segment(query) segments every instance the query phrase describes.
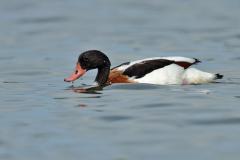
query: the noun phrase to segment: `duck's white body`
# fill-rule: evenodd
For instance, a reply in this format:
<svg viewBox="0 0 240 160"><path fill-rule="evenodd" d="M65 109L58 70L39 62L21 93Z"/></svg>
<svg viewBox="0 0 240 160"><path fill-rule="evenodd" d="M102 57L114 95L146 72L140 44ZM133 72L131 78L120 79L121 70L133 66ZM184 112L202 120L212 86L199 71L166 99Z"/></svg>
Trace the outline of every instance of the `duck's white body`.
<svg viewBox="0 0 240 160"><path fill-rule="evenodd" d="M190 67L190 66L199 62L201 62L194 58L178 57L153 57L155 58L150 58L134 61L127 64L126 63L114 68L115 72L116 70L123 73L127 70L135 65L136 66L140 66L140 67L134 67L135 71L139 68L141 69L141 66L143 66L146 61L151 65L151 61L154 63L155 60L168 60L176 62L177 63L168 64L164 66L164 65L149 72L140 77L133 76L128 78L133 82L138 83L161 84L159 85L180 84L199 84L213 82L214 80L222 78L222 75L205 72L199 70L194 68L187 68ZM178 64L186 64L189 66L185 67L184 67Z"/></svg>

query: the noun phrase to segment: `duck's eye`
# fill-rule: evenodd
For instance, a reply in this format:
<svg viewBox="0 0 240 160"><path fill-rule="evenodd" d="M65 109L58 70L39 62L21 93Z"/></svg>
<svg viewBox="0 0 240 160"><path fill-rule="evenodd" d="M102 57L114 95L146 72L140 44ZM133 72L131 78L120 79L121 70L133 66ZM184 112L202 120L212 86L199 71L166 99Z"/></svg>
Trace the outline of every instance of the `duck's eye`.
<svg viewBox="0 0 240 160"><path fill-rule="evenodd" d="M85 62L88 62L89 60L90 59L83 57L85 58L83 58Z"/></svg>
<svg viewBox="0 0 240 160"><path fill-rule="evenodd" d="M75 73L76 75L78 72L78 70L76 70Z"/></svg>

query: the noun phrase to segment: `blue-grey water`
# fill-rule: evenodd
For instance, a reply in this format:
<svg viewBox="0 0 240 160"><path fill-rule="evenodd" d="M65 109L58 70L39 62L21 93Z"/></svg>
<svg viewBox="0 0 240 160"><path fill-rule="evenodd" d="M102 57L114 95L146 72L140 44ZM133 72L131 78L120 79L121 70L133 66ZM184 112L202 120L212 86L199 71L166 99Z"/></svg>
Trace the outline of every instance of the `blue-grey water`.
<svg viewBox="0 0 240 160"><path fill-rule="evenodd" d="M181 159L208 160L239 160L240 154L240 27L240 0L234 0L97 0L66 0L0 0L0 6L0 135L0 160L7 160L104 160L177 160ZM63 79L72 72L78 56L82 52L89 49L97 49L106 53L111 60L113 66L126 61L155 56L183 56L200 58L203 62L197 66L203 70L224 74L225 78L217 83L199 85L169 86L161 86L141 84L133 85L125 85L121 84L109 86L93 94L76 93L70 83L64 83ZM75 87L92 84L95 77L96 71L92 71L75 83Z"/></svg>

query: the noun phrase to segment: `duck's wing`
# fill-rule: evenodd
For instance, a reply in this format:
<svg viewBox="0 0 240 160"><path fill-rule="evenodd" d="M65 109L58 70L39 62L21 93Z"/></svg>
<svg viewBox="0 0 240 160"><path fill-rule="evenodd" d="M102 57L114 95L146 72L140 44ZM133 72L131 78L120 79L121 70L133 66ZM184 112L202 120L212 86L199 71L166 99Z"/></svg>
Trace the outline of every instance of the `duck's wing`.
<svg viewBox="0 0 240 160"><path fill-rule="evenodd" d="M199 60L194 58L178 57L155 57L153 58L149 58L141 60L139 60L131 62L124 63L112 69L113 70L121 71L123 76L124 75L130 77L140 78L153 71L157 69L159 69L172 64L176 64L180 67L182 67L185 69L196 63L200 62Z"/></svg>
<svg viewBox="0 0 240 160"><path fill-rule="evenodd" d="M192 65L202 62L196 58L179 57L161 57L164 59L170 60L174 61L174 63L184 68L185 69L186 69Z"/></svg>
<svg viewBox="0 0 240 160"><path fill-rule="evenodd" d="M154 60L146 60L139 63L134 64L124 70L123 75L126 75L130 77L140 78L145 76L147 74L157 69L159 69L172 64L174 63L174 61L163 59L158 59Z"/></svg>

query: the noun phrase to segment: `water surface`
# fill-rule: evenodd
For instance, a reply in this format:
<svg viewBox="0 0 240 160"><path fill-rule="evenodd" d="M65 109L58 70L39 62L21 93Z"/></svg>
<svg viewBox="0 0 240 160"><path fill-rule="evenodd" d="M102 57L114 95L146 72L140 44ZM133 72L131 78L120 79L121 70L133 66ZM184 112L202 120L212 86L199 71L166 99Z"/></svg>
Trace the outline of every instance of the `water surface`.
<svg viewBox="0 0 240 160"><path fill-rule="evenodd" d="M239 159L240 137L240 91L240 62L240 2L235 0L169 1L144 0L132 1L128 0L78 1L71 0L67 2L59 0L46 1L19 0L1 0L0 7L1 28L0 33L0 126L0 159L8 160L45 159L71 160L78 159L91 160L95 159L116 160L192 159L199 160ZM73 87L69 83L64 83L63 79L71 73L79 53L89 49L99 49L106 53L114 66L126 61L155 56L168 56L172 55L194 57L201 59L204 63L197 65L200 69L223 74L225 78L218 83L200 85L168 86L161 86L141 84L127 85L119 84L106 87L102 90L86 94L74 92L73 88L92 84L95 77L96 72L89 72L86 76L75 83Z"/></svg>

